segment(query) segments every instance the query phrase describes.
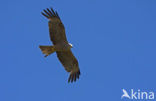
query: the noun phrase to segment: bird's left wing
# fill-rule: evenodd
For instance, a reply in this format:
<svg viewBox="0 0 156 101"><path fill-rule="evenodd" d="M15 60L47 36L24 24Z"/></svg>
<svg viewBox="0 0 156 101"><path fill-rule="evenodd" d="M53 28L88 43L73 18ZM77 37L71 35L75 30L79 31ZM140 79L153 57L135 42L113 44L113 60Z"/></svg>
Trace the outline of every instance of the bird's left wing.
<svg viewBox="0 0 156 101"><path fill-rule="evenodd" d="M68 82L72 82L77 80L75 79L79 79L80 72L78 62L74 55L73 54L71 50L67 50L69 51L56 51L57 55L58 58L64 67L67 72L70 72L70 76L69 77Z"/></svg>

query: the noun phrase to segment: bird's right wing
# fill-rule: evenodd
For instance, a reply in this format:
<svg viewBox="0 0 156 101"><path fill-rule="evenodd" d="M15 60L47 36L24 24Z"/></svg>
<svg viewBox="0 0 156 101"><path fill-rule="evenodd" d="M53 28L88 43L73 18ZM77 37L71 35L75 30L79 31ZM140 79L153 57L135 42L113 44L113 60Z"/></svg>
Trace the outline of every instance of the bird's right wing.
<svg viewBox="0 0 156 101"><path fill-rule="evenodd" d="M63 24L57 12L55 11L51 8L50 9L46 8L48 9L44 10L43 9L44 13L42 12L41 11L42 15L43 15L47 18L49 19L48 25L49 23L49 28L50 38L54 45L58 44L59 43L63 43L61 42L66 43L68 43L65 32L65 29Z"/></svg>

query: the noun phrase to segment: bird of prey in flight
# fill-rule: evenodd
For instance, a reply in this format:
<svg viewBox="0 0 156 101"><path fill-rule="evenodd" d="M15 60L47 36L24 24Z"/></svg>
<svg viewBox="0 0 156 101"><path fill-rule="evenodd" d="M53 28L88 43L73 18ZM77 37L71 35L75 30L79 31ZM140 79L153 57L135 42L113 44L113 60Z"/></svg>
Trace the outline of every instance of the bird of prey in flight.
<svg viewBox="0 0 156 101"><path fill-rule="evenodd" d="M80 71L77 59L76 58L73 54L71 50L72 46L72 44L68 43L65 32L65 29L63 24L57 12L55 11L51 8L49 10L48 8L43 10L45 12L41 12L43 16L44 16L49 20L48 24L49 28L50 40L52 41L53 45L49 46L44 46L40 45L39 47L41 50L44 55L45 53L45 57L46 57L55 52L56 52L57 56L59 60L60 61L67 72L70 72L70 75L68 79L68 82L72 82L71 83L76 81L76 79L79 79L80 73Z"/></svg>

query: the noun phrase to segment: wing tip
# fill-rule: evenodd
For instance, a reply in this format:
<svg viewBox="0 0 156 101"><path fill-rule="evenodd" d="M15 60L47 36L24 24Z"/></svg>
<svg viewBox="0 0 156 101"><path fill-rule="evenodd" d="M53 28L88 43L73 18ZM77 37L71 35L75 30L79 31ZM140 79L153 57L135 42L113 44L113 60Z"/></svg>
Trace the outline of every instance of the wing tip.
<svg viewBox="0 0 156 101"><path fill-rule="evenodd" d="M71 83L76 82L77 78L78 80L81 73L79 69L77 72L71 73L68 79L68 83Z"/></svg>
<svg viewBox="0 0 156 101"><path fill-rule="evenodd" d="M45 16L45 17L49 19L49 18L56 17L60 19L59 15L58 15L57 11L53 11L55 10L51 7L49 8L43 9L43 12L40 13Z"/></svg>

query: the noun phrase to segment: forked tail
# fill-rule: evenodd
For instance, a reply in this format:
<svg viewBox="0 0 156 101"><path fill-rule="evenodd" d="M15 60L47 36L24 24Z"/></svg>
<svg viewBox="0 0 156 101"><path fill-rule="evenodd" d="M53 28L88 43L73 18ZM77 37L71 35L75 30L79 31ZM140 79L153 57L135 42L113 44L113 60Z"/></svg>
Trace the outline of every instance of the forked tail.
<svg viewBox="0 0 156 101"><path fill-rule="evenodd" d="M41 50L44 55L45 53L45 57L46 57L54 52L55 52L55 50L54 46L39 46L39 47Z"/></svg>

